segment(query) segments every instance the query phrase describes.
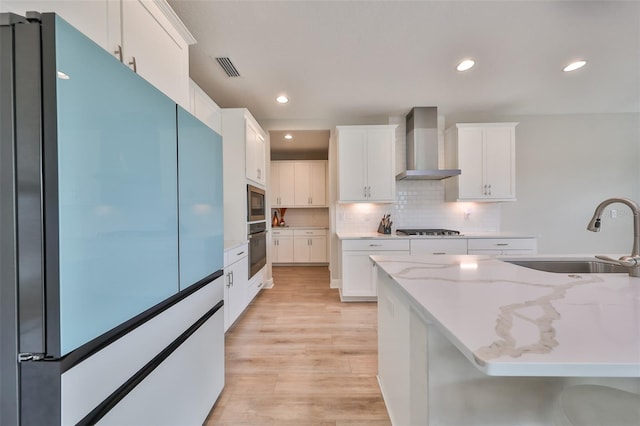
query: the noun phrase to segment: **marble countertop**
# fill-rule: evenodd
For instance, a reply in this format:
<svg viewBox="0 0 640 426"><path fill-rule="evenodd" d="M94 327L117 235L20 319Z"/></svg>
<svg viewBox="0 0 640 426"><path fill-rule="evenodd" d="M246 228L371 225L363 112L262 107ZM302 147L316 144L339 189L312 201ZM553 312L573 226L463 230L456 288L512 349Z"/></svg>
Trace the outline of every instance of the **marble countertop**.
<svg viewBox="0 0 640 426"><path fill-rule="evenodd" d="M248 240L224 240L224 249L225 251L237 248L243 245L248 243Z"/></svg>
<svg viewBox="0 0 640 426"><path fill-rule="evenodd" d="M640 377L640 279L623 274L569 274L544 272L514 265L493 257L465 255L439 255L435 256L372 256L373 261L392 278L409 297L414 307L428 321L433 322L470 361L488 376Z"/></svg>
<svg viewBox="0 0 640 426"><path fill-rule="evenodd" d="M312 230L319 229L323 229L328 230L328 226L286 226L282 227L278 226L274 226L273 225L272 230L295 230L314 229Z"/></svg>
<svg viewBox="0 0 640 426"><path fill-rule="evenodd" d="M528 234L520 234L505 232L465 232L463 230L461 235L453 236L416 236L396 235L395 232L391 234L380 234L376 232L357 233L345 232L341 232L337 233L337 237L342 240L349 239L384 238L382 239L459 239L463 238L467 239L474 238L480 238L484 239L489 238L537 238L537 236Z"/></svg>

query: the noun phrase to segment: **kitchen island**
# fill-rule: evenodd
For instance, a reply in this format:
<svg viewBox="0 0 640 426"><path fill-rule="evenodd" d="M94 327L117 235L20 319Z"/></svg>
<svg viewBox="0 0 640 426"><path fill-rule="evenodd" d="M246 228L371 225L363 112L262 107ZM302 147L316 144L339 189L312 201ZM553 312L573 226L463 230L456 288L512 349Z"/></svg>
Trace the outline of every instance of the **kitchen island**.
<svg viewBox="0 0 640 426"><path fill-rule="evenodd" d="M378 268L379 381L392 422L397 425L549 425L561 415L558 402L563 392L577 385L596 384L628 391L633 399L640 391L640 279L623 274L569 274L544 272L514 265L492 257L467 255L447 256L371 256Z"/></svg>

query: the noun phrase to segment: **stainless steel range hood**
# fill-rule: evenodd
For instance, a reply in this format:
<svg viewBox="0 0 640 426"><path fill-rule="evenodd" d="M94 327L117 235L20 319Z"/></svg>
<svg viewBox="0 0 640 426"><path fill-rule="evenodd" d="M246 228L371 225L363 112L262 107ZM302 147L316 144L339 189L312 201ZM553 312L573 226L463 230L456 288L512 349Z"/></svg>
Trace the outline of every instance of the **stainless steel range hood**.
<svg viewBox="0 0 640 426"><path fill-rule="evenodd" d="M437 107L414 107L406 117L406 171L397 175L395 180L439 180L454 176L461 175L461 169L438 169L438 148Z"/></svg>

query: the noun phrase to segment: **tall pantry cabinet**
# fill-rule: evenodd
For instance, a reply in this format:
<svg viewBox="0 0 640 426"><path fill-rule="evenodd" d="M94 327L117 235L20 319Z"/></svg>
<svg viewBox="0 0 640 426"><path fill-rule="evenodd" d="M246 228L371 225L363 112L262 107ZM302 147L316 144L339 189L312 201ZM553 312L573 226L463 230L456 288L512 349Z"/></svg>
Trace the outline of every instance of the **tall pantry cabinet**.
<svg viewBox="0 0 640 426"><path fill-rule="evenodd" d="M245 240L247 236L247 184L265 188L264 180L266 140L267 135L249 111L244 108L222 108L221 113L221 124L224 148L223 152L224 158L223 166L224 170L224 210L225 240ZM261 170L260 180L258 170Z"/></svg>

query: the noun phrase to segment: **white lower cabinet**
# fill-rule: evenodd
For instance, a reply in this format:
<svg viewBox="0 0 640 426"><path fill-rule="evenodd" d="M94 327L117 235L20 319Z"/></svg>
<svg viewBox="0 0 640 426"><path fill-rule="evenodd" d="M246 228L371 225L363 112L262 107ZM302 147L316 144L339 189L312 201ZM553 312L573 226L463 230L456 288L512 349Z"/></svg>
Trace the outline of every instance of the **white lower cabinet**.
<svg viewBox="0 0 640 426"><path fill-rule="evenodd" d="M322 229L318 230L312 230L296 229L294 230L293 247L293 257L295 263L327 263L327 241L326 230Z"/></svg>
<svg viewBox="0 0 640 426"><path fill-rule="evenodd" d="M470 238L468 241L468 254L489 255L523 254L537 254L537 238L486 238L476 239Z"/></svg>
<svg viewBox="0 0 640 426"><path fill-rule="evenodd" d="M327 246L327 229L282 229L272 228L272 238L271 263L301 263L305 264L312 263L328 263Z"/></svg>
<svg viewBox="0 0 640 426"><path fill-rule="evenodd" d="M271 252L272 258L272 263L293 263L294 259L294 251L293 230L272 228L272 248Z"/></svg>
<svg viewBox="0 0 640 426"><path fill-rule="evenodd" d="M224 273L225 277L224 300L224 327L225 333L240 315L248 304L249 297L248 286L249 286L248 273L249 268L248 261L248 245L244 244L240 246L225 251L225 262Z"/></svg>
<svg viewBox="0 0 640 426"><path fill-rule="evenodd" d="M360 301L377 300L377 273L375 264L370 260L369 255L410 255L410 241L406 239L380 239L373 238L369 239L342 240L342 281L340 295L342 301Z"/></svg>
<svg viewBox="0 0 640 426"><path fill-rule="evenodd" d="M246 308L257 295L262 288L263 288L266 281L266 268L262 268L259 272L257 272L254 276L250 278L247 287L247 295L246 302L244 308Z"/></svg>
<svg viewBox="0 0 640 426"><path fill-rule="evenodd" d="M411 255L422 254L428 255L449 254L467 254L467 238L458 238L454 239L411 239Z"/></svg>

